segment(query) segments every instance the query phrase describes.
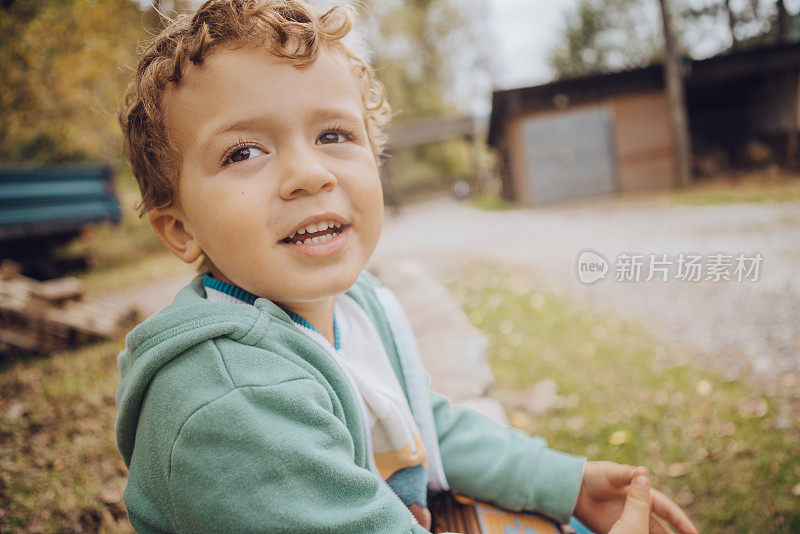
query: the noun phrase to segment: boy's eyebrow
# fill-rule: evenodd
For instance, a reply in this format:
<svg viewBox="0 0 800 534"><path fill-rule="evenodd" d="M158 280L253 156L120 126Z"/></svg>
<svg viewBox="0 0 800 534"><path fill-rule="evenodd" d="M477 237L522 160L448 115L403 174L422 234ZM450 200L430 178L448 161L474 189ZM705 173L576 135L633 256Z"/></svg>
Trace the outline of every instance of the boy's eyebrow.
<svg viewBox="0 0 800 534"><path fill-rule="evenodd" d="M344 120L359 121L363 120L360 116L347 109L325 109L317 110L311 114L312 120L320 121L322 122L339 119Z"/></svg>
<svg viewBox="0 0 800 534"><path fill-rule="evenodd" d="M262 127L264 123L271 122L271 117L250 117L225 123L213 129L203 140L201 147L206 148L217 136L234 131L249 130L254 130ZM309 119L313 122L325 122L333 120L342 120L359 122L363 120L359 115L348 109L344 108L327 108L315 110L309 113Z"/></svg>

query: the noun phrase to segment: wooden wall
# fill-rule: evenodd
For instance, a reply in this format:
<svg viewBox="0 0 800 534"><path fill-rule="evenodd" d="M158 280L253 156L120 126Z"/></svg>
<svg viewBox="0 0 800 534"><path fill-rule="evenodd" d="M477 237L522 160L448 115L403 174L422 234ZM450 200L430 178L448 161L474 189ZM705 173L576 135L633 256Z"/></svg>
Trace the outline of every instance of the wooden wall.
<svg viewBox="0 0 800 534"><path fill-rule="evenodd" d="M639 191L665 189L673 186L675 171L672 153L672 141L666 96L664 92L639 93L614 97L611 102L614 119L614 138L617 163L618 191Z"/></svg>

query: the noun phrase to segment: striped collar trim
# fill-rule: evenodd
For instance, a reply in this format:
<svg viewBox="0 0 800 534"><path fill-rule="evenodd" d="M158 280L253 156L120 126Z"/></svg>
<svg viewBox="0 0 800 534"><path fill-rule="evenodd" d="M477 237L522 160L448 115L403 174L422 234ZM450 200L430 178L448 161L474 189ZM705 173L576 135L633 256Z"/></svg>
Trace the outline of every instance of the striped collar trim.
<svg viewBox="0 0 800 534"><path fill-rule="evenodd" d="M219 280L206 273L203 278L203 284L205 288L221 293L243 304L253 305L259 297L234 285ZM312 325L301 316L290 310L282 306L278 305L290 318L296 324L319 333ZM334 333L334 348L339 351L341 347L341 333L334 313L333 325Z"/></svg>

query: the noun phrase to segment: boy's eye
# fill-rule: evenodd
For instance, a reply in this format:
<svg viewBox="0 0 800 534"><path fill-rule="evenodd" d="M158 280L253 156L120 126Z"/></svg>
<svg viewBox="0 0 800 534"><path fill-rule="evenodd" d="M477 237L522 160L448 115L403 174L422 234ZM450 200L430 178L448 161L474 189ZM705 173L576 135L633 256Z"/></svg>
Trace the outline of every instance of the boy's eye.
<svg viewBox="0 0 800 534"><path fill-rule="evenodd" d="M223 164L235 163L245 161L265 154L265 152L258 148L253 146L244 146L236 149L227 156Z"/></svg>
<svg viewBox="0 0 800 534"><path fill-rule="evenodd" d="M317 140L317 145L328 144L333 144L345 142L351 139L350 135L344 132L332 130L333 131L327 131L321 134Z"/></svg>

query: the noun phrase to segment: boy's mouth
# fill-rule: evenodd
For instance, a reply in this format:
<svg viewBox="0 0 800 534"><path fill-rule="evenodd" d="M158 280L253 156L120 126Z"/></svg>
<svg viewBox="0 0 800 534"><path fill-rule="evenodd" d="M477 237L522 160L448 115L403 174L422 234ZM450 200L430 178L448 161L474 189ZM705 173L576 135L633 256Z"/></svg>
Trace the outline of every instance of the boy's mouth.
<svg viewBox="0 0 800 534"><path fill-rule="evenodd" d="M331 240L349 226L335 221L321 221L317 223L312 223L294 232L289 236L283 239L283 242L288 244L305 245L323 243Z"/></svg>

